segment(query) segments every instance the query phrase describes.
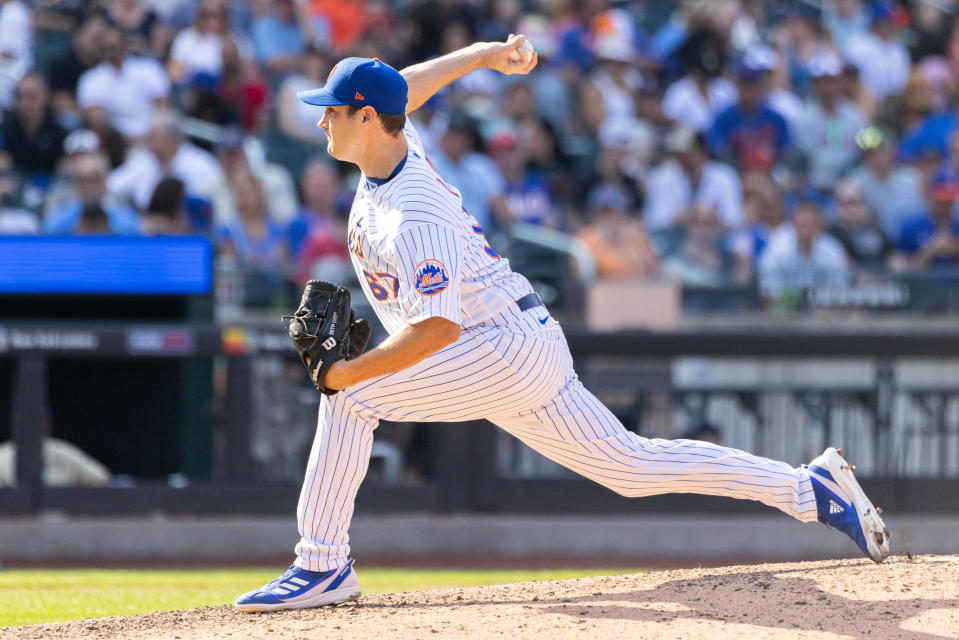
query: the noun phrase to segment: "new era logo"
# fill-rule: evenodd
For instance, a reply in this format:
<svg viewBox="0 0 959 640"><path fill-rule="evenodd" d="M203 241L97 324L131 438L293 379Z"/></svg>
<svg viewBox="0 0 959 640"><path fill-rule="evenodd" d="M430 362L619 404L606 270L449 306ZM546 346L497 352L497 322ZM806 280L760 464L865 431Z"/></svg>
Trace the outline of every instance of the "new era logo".
<svg viewBox="0 0 959 640"><path fill-rule="evenodd" d="M365 101L365 97L358 91L356 91L355 94L354 99L357 100L361 101Z"/></svg>
<svg viewBox="0 0 959 640"><path fill-rule="evenodd" d="M830 500L830 514L843 513L845 510L842 505L838 504L835 500Z"/></svg>

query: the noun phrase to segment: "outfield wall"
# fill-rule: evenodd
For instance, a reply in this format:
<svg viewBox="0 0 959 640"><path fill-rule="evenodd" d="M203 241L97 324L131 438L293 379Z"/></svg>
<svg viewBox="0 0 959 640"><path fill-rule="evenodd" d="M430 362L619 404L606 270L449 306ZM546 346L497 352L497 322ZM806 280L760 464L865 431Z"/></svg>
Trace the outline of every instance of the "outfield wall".
<svg viewBox="0 0 959 640"><path fill-rule="evenodd" d="M396 560L440 556L480 565L484 559L505 560L535 556L568 557L578 565L592 557L632 559L649 564L654 558L693 559L722 565L724 558L739 562L781 559L858 557L856 549L845 536L817 524L802 524L772 512L767 515L739 515L547 516L425 515L357 516L351 529L351 542L357 558L392 558ZM5 564L47 566L133 562L229 562L251 564L289 560L298 535L293 517L153 518L68 518L52 515L0 520L0 556ZM959 554L959 516L934 514L887 515L886 521L893 534L893 554Z"/></svg>

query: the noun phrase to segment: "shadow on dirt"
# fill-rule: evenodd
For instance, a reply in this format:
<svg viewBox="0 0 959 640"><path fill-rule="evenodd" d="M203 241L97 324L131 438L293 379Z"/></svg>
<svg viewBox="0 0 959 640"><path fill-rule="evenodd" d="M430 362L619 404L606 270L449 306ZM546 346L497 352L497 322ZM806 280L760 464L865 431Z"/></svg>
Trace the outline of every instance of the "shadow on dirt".
<svg viewBox="0 0 959 640"><path fill-rule="evenodd" d="M821 566L811 569L725 573L665 582L653 588L623 591L622 584L611 593L597 592L587 596L505 601L465 601L445 603L428 603L404 602L402 606L427 608L472 605L518 604L528 610L531 616L541 612L571 616L578 622L602 619L634 620L640 622L668 622L672 620L705 620L779 629L834 633L853 638L887 638L904 637L920 639L955 637L905 630L900 626L903 621L932 609L959 609L959 599L908 598L908 586L889 583L887 573L876 567L875 598L869 600L832 593L823 589L815 579L789 576L795 572L822 574L824 578L844 569L855 573L858 580L870 580L871 563L863 560L863 564L841 564ZM360 601L358 608L384 606Z"/></svg>

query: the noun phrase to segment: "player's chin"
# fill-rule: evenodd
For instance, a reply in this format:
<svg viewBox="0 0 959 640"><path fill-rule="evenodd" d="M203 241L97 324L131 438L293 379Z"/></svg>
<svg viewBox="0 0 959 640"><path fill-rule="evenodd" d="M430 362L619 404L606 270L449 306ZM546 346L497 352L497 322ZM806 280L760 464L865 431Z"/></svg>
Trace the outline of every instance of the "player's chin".
<svg viewBox="0 0 959 640"><path fill-rule="evenodd" d="M338 154L335 146L332 140L328 140L327 149L328 154L335 159L340 160L344 160Z"/></svg>

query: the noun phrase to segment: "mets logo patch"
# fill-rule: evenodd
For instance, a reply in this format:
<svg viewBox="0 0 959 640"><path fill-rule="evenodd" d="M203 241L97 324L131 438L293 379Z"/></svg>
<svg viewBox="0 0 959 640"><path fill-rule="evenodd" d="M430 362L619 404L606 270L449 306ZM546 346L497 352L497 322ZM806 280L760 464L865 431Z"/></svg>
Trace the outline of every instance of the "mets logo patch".
<svg viewBox="0 0 959 640"><path fill-rule="evenodd" d="M416 268L414 276L415 280L414 285L416 290L423 295L434 295L446 289L449 283L449 279L446 268L441 262L431 259L427 259L420 263Z"/></svg>

